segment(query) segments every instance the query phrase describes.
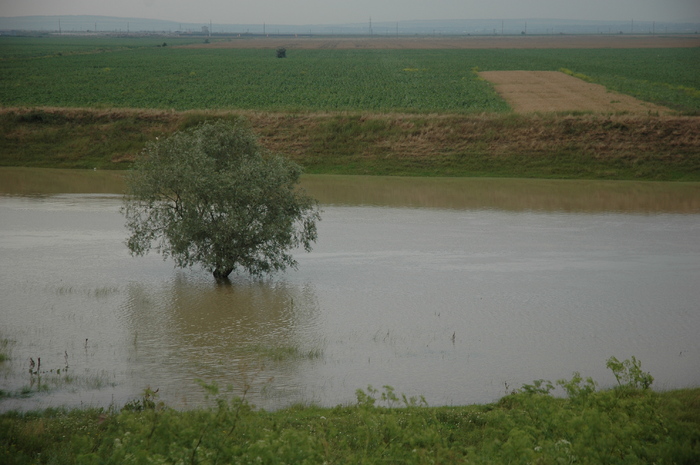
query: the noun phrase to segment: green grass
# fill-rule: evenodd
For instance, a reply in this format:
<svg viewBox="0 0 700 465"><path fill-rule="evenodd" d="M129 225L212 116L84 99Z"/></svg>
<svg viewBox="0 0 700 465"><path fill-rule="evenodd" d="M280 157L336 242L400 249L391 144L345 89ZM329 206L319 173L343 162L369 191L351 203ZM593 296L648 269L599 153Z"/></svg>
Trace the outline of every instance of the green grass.
<svg viewBox="0 0 700 465"><path fill-rule="evenodd" d="M271 412L256 409L243 398L226 398L216 385L201 384L210 397L210 407L184 411L172 410L158 400L157 390L146 389L141 397L126 404L123 408L67 410L58 408L26 413L12 412L0 413L0 463L11 465L35 463L74 464L177 463L201 464L220 463L320 463L511 464L515 463L564 464L696 464L700 458L700 388L656 393L649 388L654 378L642 370L638 359L620 361L611 356L607 362L619 385L612 389L598 391L596 382L575 372L570 380L548 381L539 379L505 396L493 404L452 407L429 407L425 399L398 395L392 387L357 389L356 404L325 408L302 404ZM559 397L551 394L557 389L563 391Z"/></svg>
<svg viewBox="0 0 700 465"><path fill-rule="evenodd" d="M0 363L10 360L10 348L13 342L12 340L3 337L0 341Z"/></svg>
<svg viewBox="0 0 700 465"><path fill-rule="evenodd" d="M700 119L686 117L670 118L580 115L524 117L512 114L470 115L433 115L273 114L243 113L265 146L290 157L311 174L359 174L382 175L527 177L534 178L687 181L700 181L700 154L697 135L700 128ZM236 119L242 115L237 112L175 112L140 110L52 110L0 111L0 166L117 169L128 168L147 142L212 118Z"/></svg>
<svg viewBox="0 0 700 465"><path fill-rule="evenodd" d="M373 464L388 463L430 464L561 464L627 464L646 463L695 465L700 459L700 388L659 393L631 388L602 391L574 390L568 398L555 397L531 385L492 404L455 407L427 407L424 401L398 395L387 385L381 393L374 389L358 390L357 404L332 408L299 405L273 412L257 410L241 399L216 399L210 408L187 411L175 411L163 405L152 390L123 409L49 410L25 413L9 412L0 415L0 462L8 465L36 463L74 464L181 463L195 464L240 463L280 464L285 463Z"/></svg>
<svg viewBox="0 0 700 465"><path fill-rule="evenodd" d="M167 125L169 121L168 115L142 114L136 113L118 116L113 113L96 114L92 112L79 111L68 114L47 112L39 110L20 114L7 113L0 116L0 145L5 151L0 164L4 166L19 166L36 167L45 166L47 154L50 154L51 162L55 167L74 168L116 168L125 167L133 156L142 149L147 140L151 140L163 133L163 125ZM150 132L155 126L156 135ZM166 130L175 130L169 126Z"/></svg>
<svg viewBox="0 0 700 465"><path fill-rule="evenodd" d="M276 59L270 50L200 50L167 48L149 49L144 48L112 53L54 56L33 60L6 60L0 72L0 103L5 106L118 107L174 109L178 110L199 109L311 110L434 111L474 112L483 111L506 111L507 107L486 83L480 80L461 60L444 59L439 55L418 57L402 52L379 55L365 51L328 52L320 51L299 51L284 60ZM421 71L404 71L414 66L421 62Z"/></svg>
<svg viewBox="0 0 700 465"><path fill-rule="evenodd" d="M276 59L274 50L216 49L187 49L157 46L155 39L89 39L13 38L0 38L0 105L8 106L117 107L172 109L234 109L274 111L444 112L457 113L506 112L508 107L485 81L479 79L473 70L557 70L565 68L615 90L692 114L700 112L700 48L655 49L437 50L288 50L287 59Z"/></svg>
<svg viewBox="0 0 700 465"><path fill-rule="evenodd" d="M3 36L0 42L0 61L18 59L24 60L81 54L96 54L129 50L143 48L157 48L162 45L164 41L170 46L183 45L193 43L201 43L201 38L188 38L136 37L78 36L67 35L50 37L44 36L27 36L21 37Z"/></svg>

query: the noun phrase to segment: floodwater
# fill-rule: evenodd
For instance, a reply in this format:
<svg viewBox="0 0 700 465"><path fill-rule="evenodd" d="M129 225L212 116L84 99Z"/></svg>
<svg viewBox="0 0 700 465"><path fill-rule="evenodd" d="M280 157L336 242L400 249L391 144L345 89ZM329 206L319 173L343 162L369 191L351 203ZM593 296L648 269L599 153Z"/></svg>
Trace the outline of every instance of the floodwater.
<svg viewBox="0 0 700 465"><path fill-rule="evenodd" d="M604 364L610 356L639 358L659 389L700 386L700 184L470 179L423 179L311 176L304 178L304 187L323 204L318 240L312 253L295 252L299 268L259 280L236 274L229 285L218 285L204 270L179 270L156 254L133 259L126 250L124 220L120 213L122 183L120 173L24 169L0 169L0 341L7 340L8 361L0 363L0 389L13 394L0 402L0 410L58 406L121 406L150 387L170 406L187 409L207 403L201 383L217 383L227 395L243 395L258 407L273 409L301 402L331 406L355 402L355 390L388 385L409 396L423 396L431 406L490 402L532 380L569 378L575 370L607 387L616 381Z"/></svg>

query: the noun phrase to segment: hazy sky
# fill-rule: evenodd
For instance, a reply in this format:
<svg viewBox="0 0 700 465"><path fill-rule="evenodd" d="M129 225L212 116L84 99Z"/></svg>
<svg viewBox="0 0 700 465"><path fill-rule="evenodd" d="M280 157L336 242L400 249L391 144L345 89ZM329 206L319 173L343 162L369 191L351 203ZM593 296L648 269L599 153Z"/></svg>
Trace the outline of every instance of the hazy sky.
<svg viewBox="0 0 700 465"><path fill-rule="evenodd" d="M172 20L178 22L207 22L237 24L335 24L365 22L371 17L373 21L390 21L432 19L566 19L700 22L700 0L0 0L0 16L51 15L95 15Z"/></svg>

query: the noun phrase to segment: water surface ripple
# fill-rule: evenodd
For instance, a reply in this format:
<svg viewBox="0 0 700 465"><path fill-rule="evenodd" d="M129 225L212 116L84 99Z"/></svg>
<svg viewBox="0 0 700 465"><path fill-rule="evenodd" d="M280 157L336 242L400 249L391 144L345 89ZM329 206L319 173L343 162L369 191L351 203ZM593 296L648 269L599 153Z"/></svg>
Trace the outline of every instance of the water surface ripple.
<svg viewBox="0 0 700 465"><path fill-rule="evenodd" d="M0 338L10 339L10 360L0 364L0 389L14 393L26 388L39 394L0 401L0 410L66 405L121 405L151 386L171 407L186 408L204 404L206 398L198 380L216 382L238 396L247 388L250 401L263 408L279 408L299 401L331 406L354 401L355 389L388 385L408 395L423 395L432 406L494 401L508 390L540 378L555 380L579 371L609 387L615 380L605 367L606 358L636 356L656 378L656 388L696 387L700 382L700 290L700 219L696 186L660 185L631 187L640 193L642 206L632 208L632 195L619 185L609 186L614 193L596 193L588 206L561 208L520 208L515 197L499 208L486 199L480 207L464 197L489 196L485 183L477 187L481 194L464 192L466 180L422 183L390 180L352 188L352 177L305 178L306 188L324 202L318 242L311 254L295 253L300 268L259 280L236 274L230 286L220 286L202 270L178 270L156 255L133 259L126 250L120 193L101 192L7 192L0 196ZM649 189L668 199L684 193L683 208L661 208L650 200ZM490 198L511 189L517 197L528 196L523 183L499 180ZM543 196L547 182L530 182L530 198ZM626 198L605 211L599 198ZM30 359L41 359L41 374L29 374ZM560 186L552 195L575 191L578 186ZM583 202L583 197L569 194L568 206Z"/></svg>

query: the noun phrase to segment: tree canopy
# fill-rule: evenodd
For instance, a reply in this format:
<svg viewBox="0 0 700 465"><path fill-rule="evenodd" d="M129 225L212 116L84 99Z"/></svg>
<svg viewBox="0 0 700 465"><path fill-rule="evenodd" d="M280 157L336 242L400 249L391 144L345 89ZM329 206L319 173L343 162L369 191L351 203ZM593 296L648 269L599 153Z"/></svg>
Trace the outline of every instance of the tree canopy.
<svg viewBox="0 0 700 465"><path fill-rule="evenodd" d="M148 145L137 159L127 178L127 192L122 210L131 234L126 243L132 255L145 255L153 248L165 258L171 257L180 268L200 265L219 279L226 279L235 270L239 268L253 275L263 275L298 265L289 250L301 246L308 252L317 237L316 221L321 220L317 202L298 188L301 167L280 155L270 153L259 145L253 132L241 121L220 121L204 123Z"/></svg>

